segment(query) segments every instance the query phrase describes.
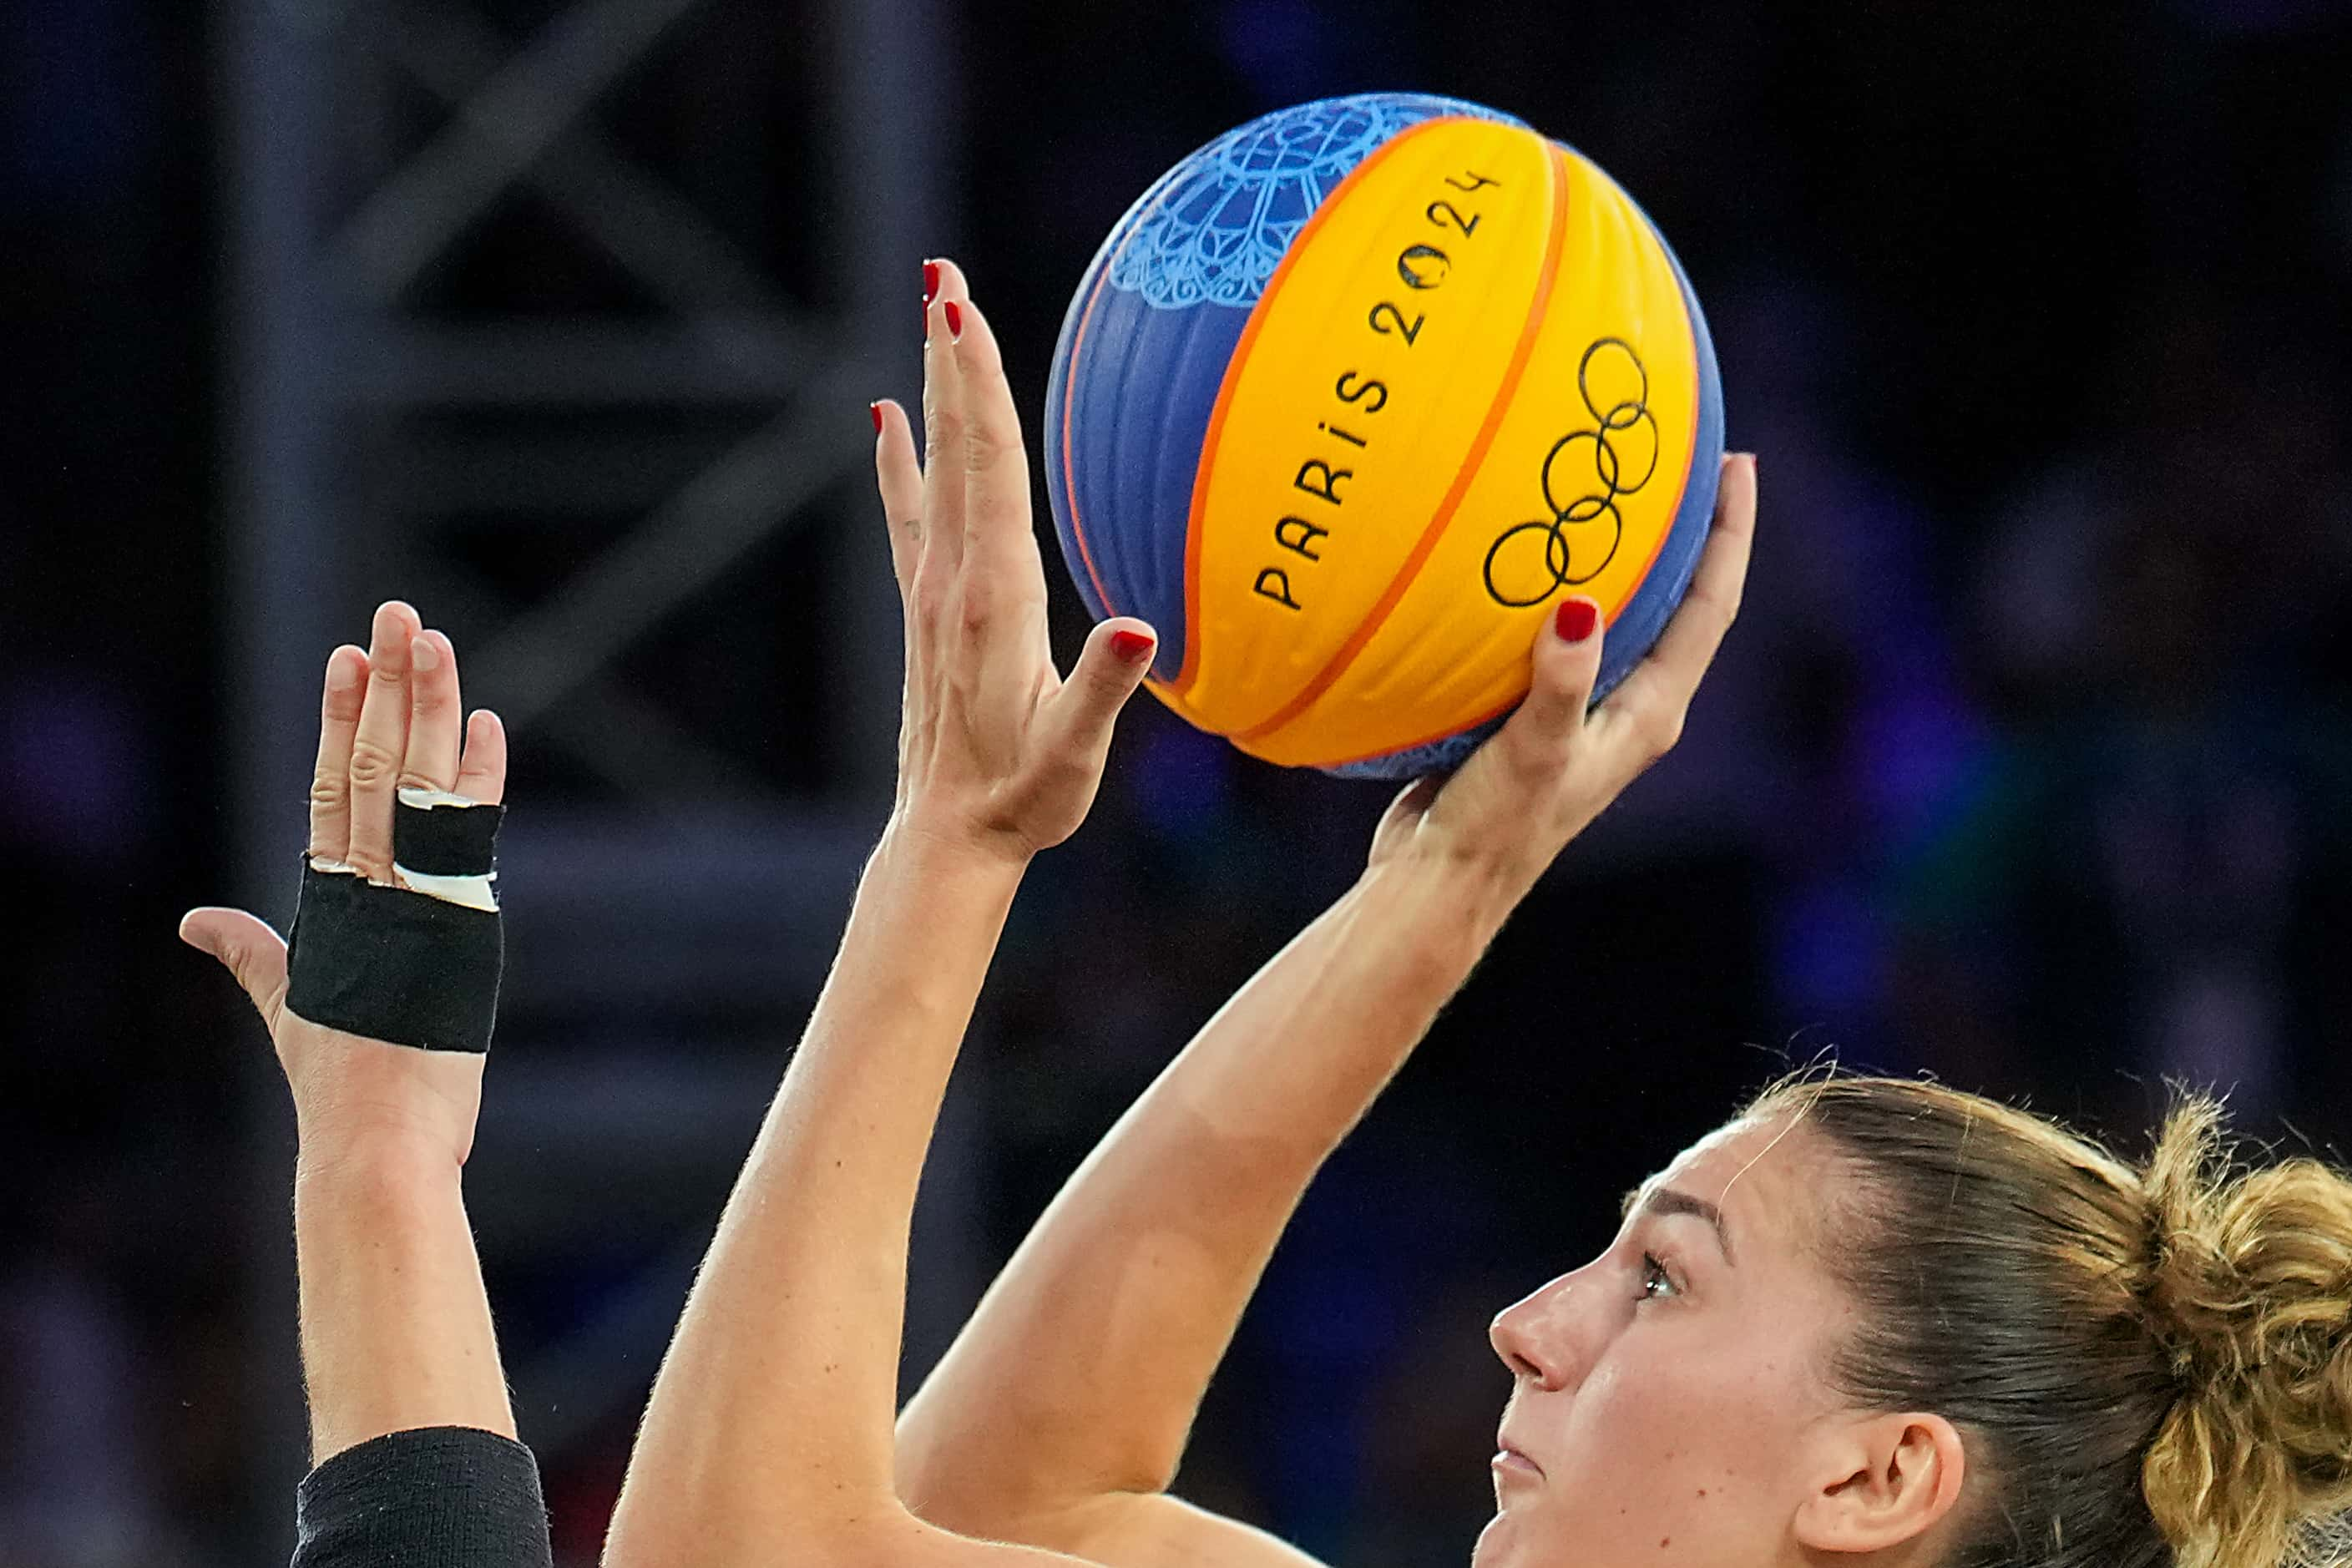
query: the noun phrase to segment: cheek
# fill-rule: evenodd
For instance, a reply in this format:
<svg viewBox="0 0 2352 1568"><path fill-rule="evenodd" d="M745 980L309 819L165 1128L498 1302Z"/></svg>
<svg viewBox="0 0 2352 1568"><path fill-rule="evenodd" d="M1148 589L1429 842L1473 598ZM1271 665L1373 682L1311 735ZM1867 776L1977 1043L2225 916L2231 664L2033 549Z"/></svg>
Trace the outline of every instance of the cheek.
<svg viewBox="0 0 2352 1568"><path fill-rule="evenodd" d="M1772 1456L1788 1454L1806 1406L1790 1361L1780 1346L1754 1344L1715 1331L1660 1332L1625 1338L1584 1383L1569 1413L1580 1470L1623 1499L1643 1498L1651 1506L1690 1504L1703 1487L1711 1498L1740 1493L1761 1481Z"/></svg>

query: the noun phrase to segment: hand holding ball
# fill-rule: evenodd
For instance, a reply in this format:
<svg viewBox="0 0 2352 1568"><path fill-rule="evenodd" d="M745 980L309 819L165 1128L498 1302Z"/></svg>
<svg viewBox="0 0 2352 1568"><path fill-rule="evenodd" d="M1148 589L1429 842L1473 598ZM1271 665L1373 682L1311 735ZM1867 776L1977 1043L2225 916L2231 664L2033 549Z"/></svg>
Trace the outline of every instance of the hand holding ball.
<svg viewBox="0 0 2352 1568"><path fill-rule="evenodd" d="M1563 595L1595 597L1611 628L1595 698L1611 689L1655 642L1685 587L1708 526L1723 440L1720 391L1706 324L1675 259L1644 216L1595 165L1519 123L1469 103L1414 95L1369 95L1313 102L1256 120L1192 154L1154 184L1112 231L1073 298L1053 365L1045 436L1048 488L1067 565L1094 614L1142 616L1162 632L1150 689L1185 719L1267 760L1353 774L1406 777L1458 763L1526 695L1530 639Z"/></svg>

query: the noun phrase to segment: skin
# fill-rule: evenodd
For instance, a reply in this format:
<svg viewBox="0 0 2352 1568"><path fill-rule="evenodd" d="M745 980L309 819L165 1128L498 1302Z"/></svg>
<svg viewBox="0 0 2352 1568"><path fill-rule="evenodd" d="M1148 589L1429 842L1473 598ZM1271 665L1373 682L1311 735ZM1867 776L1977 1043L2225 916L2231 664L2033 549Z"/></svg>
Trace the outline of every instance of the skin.
<svg viewBox="0 0 2352 1568"><path fill-rule="evenodd" d="M300 1338L315 1463L378 1436L424 1426L467 1426L513 1436L515 1428L460 1184L479 1110L484 1058L472 1054L431 1052L321 1027L287 1007L287 947L275 931L249 911L207 906L184 916L180 937L226 966L265 1022L293 1096L298 1132L295 1207ZM394 795L403 784L444 789L490 804L501 800L506 771L505 733L490 711L464 718L454 646L396 600L375 611L369 650L339 647L327 662L310 819L309 855L353 866L373 880L391 885Z"/></svg>
<svg viewBox="0 0 2352 1568"><path fill-rule="evenodd" d="M1819 1263L1811 1217L1826 1172L1800 1129L1777 1121L1732 1122L1695 1145L1632 1195L1622 1232L1600 1258L1542 1286L1495 1319L1490 1340L1515 1378L1493 1465L1497 1510L1473 1555L1477 1568L1643 1562L1693 1565L1811 1562L1813 1552L1896 1551L1927 1561L1957 1480L1958 1440L1940 1420L1853 1411L1823 1376L1830 1351L1853 1324L1853 1309Z"/></svg>

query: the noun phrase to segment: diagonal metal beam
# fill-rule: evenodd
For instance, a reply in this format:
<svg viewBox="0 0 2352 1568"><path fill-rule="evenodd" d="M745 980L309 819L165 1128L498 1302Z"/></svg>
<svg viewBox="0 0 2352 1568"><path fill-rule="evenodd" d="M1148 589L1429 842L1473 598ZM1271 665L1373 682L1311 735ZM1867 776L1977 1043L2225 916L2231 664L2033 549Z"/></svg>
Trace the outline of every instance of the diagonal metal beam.
<svg viewBox="0 0 2352 1568"><path fill-rule="evenodd" d="M838 333L779 315L724 316L706 312L698 318L612 321L557 318L463 324L421 323L414 317L373 319L348 331L339 391L353 403L399 406L474 405L517 406L772 404L795 392L803 377L831 351Z"/></svg>
<svg viewBox="0 0 2352 1568"><path fill-rule="evenodd" d="M557 744L589 772L658 812L686 803L742 805L777 802L781 795L754 767L708 744L658 705L633 690L608 671L589 676L538 721L538 735ZM512 605L475 574L441 558L411 567L423 574L415 588L418 603L431 606L438 625L497 626L513 617ZM467 692L505 714L503 692L480 683L467 657Z"/></svg>
<svg viewBox="0 0 2352 1568"><path fill-rule="evenodd" d="M362 295L388 302L396 297L550 147L605 89L642 58L656 38L704 0L597 0L563 15L500 69L407 164L371 195L332 243L331 254Z"/></svg>
<svg viewBox="0 0 2352 1568"><path fill-rule="evenodd" d="M695 205L604 147L585 128L574 125L551 141L522 176L551 200L582 231L673 309L690 316L713 307L782 314L784 305L768 283ZM505 51L496 34L470 15L441 6L416 6L385 15L378 30L384 51L452 109L462 109L499 69ZM468 130L473 121L461 115L452 128Z"/></svg>
<svg viewBox="0 0 2352 1568"><path fill-rule="evenodd" d="M861 368L844 364L812 384L799 408L743 442L509 628L475 661L485 680L502 693L503 714L516 727L530 724L621 649L688 600L775 530L792 521L818 493L850 472L870 449L866 426L850 411Z"/></svg>

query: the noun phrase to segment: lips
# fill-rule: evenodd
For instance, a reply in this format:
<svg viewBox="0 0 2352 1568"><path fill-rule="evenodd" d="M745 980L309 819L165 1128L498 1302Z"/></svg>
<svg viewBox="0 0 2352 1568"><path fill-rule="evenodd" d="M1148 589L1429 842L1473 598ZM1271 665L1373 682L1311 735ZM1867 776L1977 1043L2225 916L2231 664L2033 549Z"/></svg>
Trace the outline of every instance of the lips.
<svg viewBox="0 0 2352 1568"><path fill-rule="evenodd" d="M1514 1474L1540 1479L1545 1475L1542 1468L1523 1451L1515 1447L1506 1436L1498 1434L1498 1449L1491 1462L1491 1467L1498 1475Z"/></svg>

